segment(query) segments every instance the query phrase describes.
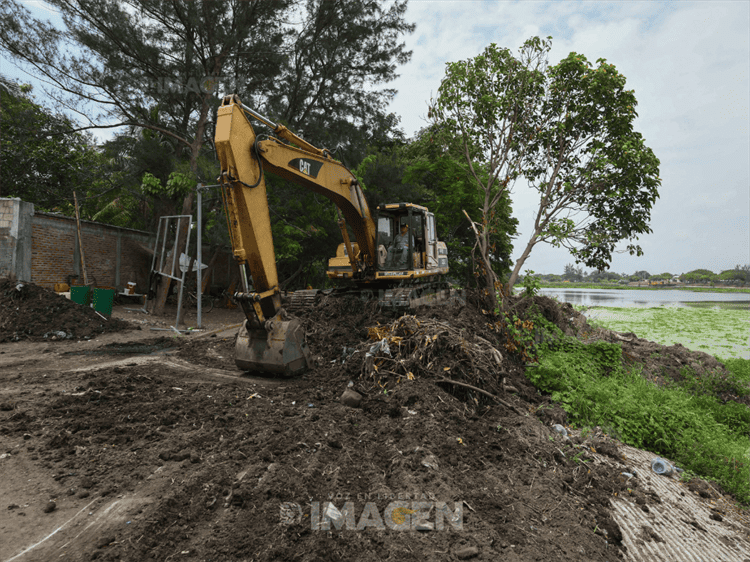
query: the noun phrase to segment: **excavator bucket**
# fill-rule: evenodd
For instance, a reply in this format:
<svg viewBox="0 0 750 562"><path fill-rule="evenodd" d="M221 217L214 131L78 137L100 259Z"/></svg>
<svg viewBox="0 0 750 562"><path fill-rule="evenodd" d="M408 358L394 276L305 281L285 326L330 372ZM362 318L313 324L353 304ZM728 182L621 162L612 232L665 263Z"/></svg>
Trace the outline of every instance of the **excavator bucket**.
<svg viewBox="0 0 750 562"><path fill-rule="evenodd" d="M242 370L259 371L287 376L297 375L307 370L310 364L310 352L304 337L304 330L299 320L295 318L287 321L280 320L277 316L266 322L265 329L250 329L248 321L244 323L239 332L236 343L235 352L236 365Z"/></svg>

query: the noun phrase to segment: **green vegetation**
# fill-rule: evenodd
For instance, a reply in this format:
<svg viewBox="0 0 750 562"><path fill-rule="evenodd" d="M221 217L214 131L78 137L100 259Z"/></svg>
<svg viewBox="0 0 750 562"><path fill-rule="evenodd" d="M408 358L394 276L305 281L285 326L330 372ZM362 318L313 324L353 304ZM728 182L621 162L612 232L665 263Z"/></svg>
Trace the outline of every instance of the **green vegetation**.
<svg viewBox="0 0 750 562"><path fill-rule="evenodd" d="M743 394L750 392L750 360L732 359L726 363L732 375L723 379L718 374L700 379L686 369L684 382L661 388L640 376L642 366L623 367L620 346L602 342L586 345L574 339L565 339L554 347L541 346L539 363L528 367L526 375L537 388L548 393L566 410L573 425L611 427L622 442L671 458L687 470L703 477L717 481L743 503L750 503L750 440L747 429L750 424L750 409L735 402L722 403L716 394L728 388Z"/></svg>
<svg viewBox="0 0 750 562"><path fill-rule="evenodd" d="M622 241L635 241L640 234L651 232L649 225L651 207L658 197L659 161L634 127L637 101L633 89L626 89L626 78L601 57L593 65L584 55L572 52L556 65L548 64L552 38L532 37L521 46L517 55L492 43L473 59L447 63L446 74L427 113L437 127L453 133L438 139L447 153L453 155L471 173L483 201L481 221L476 223L477 259L482 265L480 281L493 297L498 280L493 274L490 258L492 250L491 230L495 206L522 175L539 197L534 229L505 286L510 293L528 256L539 242L567 248L578 263L601 270L608 269L615 246ZM473 170L474 159L484 163L490 174L484 178ZM643 253L637 244L626 245L630 255ZM575 221L569 217L580 214Z"/></svg>
<svg viewBox="0 0 750 562"><path fill-rule="evenodd" d="M738 308L733 308L731 303L722 303L722 308L689 307L685 308L670 307L642 308L633 307L625 308L592 308L586 314L605 328L621 332L632 332L645 339L665 345L672 345L679 343L689 349L723 357L739 357L748 353L750 333L750 312L745 304Z"/></svg>

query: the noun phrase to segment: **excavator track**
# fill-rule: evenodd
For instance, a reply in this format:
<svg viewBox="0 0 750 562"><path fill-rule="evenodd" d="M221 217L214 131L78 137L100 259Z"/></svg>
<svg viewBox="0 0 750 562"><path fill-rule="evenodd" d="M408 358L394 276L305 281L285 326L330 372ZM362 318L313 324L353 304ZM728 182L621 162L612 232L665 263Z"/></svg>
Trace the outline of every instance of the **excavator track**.
<svg viewBox="0 0 750 562"><path fill-rule="evenodd" d="M314 289L313 290L307 289L309 290L301 290L290 293L288 295L284 300L284 306L287 312L294 313L300 312L314 307L322 292Z"/></svg>
<svg viewBox="0 0 750 562"><path fill-rule="evenodd" d="M465 302L463 291L451 289L448 283L439 281L428 283L416 283L405 286L393 287L380 289L348 287L330 290L302 290L289 293L284 300L284 308L291 313L296 314L311 310L319 301L323 294L335 297L355 296L365 301L376 299L380 308L396 311L406 311L423 306L429 306L445 304L450 301Z"/></svg>
<svg viewBox="0 0 750 562"><path fill-rule="evenodd" d="M416 284L411 286L391 288L380 291L378 303L381 308L397 310L405 310L414 309L423 306L430 306L445 303L452 299L463 298L461 292L451 289L447 283L441 282L424 284Z"/></svg>

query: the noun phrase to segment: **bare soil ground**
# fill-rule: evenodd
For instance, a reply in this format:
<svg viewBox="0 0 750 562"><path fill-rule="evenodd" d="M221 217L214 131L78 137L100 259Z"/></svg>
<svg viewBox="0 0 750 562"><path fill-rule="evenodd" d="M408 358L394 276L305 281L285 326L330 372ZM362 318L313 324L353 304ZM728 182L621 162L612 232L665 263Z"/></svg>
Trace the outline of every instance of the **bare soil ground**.
<svg viewBox="0 0 750 562"><path fill-rule="evenodd" d="M175 311L159 319L118 306L107 321L47 290L29 285L20 291L0 279L0 498L0 562L39 560L213 560L284 560L307 561L362 560L619 560L659 540L658 528L620 529L611 505L616 497L644 514L662 503L639 465L637 478L622 476L637 468L620 453L620 444L598 431L566 439L550 426L565 423L565 414L526 381L523 367L491 330L485 317L471 303L424 310L402 318L377 311L357 300L325 300L303 316L315 367L297 379L264 378L237 371L233 361L234 334L244 315L238 310L215 309L204 316L204 330L183 337L170 329ZM654 376L666 376L675 361L688 364L702 358L683 349L663 348L664 364L630 335L595 334L571 307L538 297L544 315L567 332L620 339L634 359L648 361ZM697 479L690 492L704 502L732 501ZM733 533L750 549L750 527L739 521ZM342 403L341 396L349 388L363 396L357 407ZM342 512L328 511L328 519L322 515L329 500ZM371 348L385 339L389 353Z"/></svg>

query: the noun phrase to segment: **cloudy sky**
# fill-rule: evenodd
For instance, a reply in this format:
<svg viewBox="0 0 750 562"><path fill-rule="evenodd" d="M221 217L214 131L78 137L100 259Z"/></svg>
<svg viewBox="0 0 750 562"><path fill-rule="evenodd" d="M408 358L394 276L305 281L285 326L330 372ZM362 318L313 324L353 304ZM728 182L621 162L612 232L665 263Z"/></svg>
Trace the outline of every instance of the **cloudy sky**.
<svg viewBox="0 0 750 562"><path fill-rule="evenodd" d="M663 183L651 217L653 233L640 238L644 254L641 258L616 253L610 268L616 272L682 273L701 267L717 272L750 262L750 136L749 129L750 3L738 1L670 2L535 2L410 0L406 19L417 24L417 30L405 40L413 54L411 62L400 69L400 77L394 86L400 91L391 106L409 137L426 124L427 102L435 94L444 75L445 63L474 57L492 42L515 51L531 36L553 37L550 63L555 64L572 51L584 54L592 63L603 57L627 77L627 87L636 91L638 118L635 125L661 162L660 173ZM519 235L515 242L514 260L521 254L530 236L538 200L528 188L517 183L513 197L514 215L520 220ZM566 250L539 244L523 267L541 273L563 273L564 266L573 261Z"/></svg>
<svg viewBox="0 0 750 562"><path fill-rule="evenodd" d="M427 105L443 78L446 63L475 57L491 42L516 50L531 36L553 36L551 61L553 65L572 51L584 54L592 63L603 57L628 78L627 88L635 90L639 116L635 124L662 163L660 196L652 212L652 233L639 240L645 254L641 258L615 253L610 270L617 272L683 273L701 267L717 272L750 262L750 140L748 109L750 105L750 2L713 0L702 2L535 2L410 0L406 20L417 25L416 31L404 40L413 54L411 62L400 68L400 78L387 86L400 90L390 108L401 117L401 124L408 137L426 125ZM514 187L513 205L521 233L515 241L514 260L522 253L530 234L537 202L532 191L519 183ZM566 250L538 244L523 268L542 273L563 273L564 265L573 261ZM39 16L59 19L38 0L23 2ZM0 60L5 75L30 80Z"/></svg>

